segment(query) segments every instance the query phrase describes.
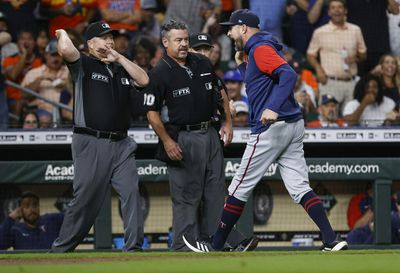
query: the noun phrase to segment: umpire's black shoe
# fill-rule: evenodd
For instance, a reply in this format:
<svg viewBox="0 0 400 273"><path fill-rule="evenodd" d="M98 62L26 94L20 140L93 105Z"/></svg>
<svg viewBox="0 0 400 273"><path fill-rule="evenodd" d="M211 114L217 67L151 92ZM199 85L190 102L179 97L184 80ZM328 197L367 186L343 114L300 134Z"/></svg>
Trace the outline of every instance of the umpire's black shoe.
<svg viewBox="0 0 400 273"><path fill-rule="evenodd" d="M184 242L189 249L195 252L212 252L217 251L219 250L214 250L210 242L200 241L195 240L192 236L186 234L182 236Z"/></svg>
<svg viewBox="0 0 400 273"><path fill-rule="evenodd" d="M254 250L257 246L259 241L257 237L253 236L253 237L248 238L244 240L234 249L231 251L239 252L243 252L250 251Z"/></svg>
<svg viewBox="0 0 400 273"><path fill-rule="evenodd" d="M339 251L348 249L348 245L346 241L341 240L339 235L338 234L335 241L331 243L324 243L321 249L324 252L335 251Z"/></svg>

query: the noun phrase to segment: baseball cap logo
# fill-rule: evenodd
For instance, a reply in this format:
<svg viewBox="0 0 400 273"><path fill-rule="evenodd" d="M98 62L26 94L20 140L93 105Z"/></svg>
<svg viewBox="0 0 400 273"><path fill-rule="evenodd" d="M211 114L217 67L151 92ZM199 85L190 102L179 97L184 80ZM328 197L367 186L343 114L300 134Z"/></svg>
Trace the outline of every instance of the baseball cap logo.
<svg viewBox="0 0 400 273"><path fill-rule="evenodd" d="M101 24L102 28L107 29L111 28L110 27L107 23L103 23Z"/></svg>
<svg viewBox="0 0 400 273"><path fill-rule="evenodd" d="M240 18L238 21L239 23L243 23L243 22Z"/></svg>
<svg viewBox="0 0 400 273"><path fill-rule="evenodd" d="M202 40L206 41L207 40L207 36L205 35L198 35L198 40Z"/></svg>

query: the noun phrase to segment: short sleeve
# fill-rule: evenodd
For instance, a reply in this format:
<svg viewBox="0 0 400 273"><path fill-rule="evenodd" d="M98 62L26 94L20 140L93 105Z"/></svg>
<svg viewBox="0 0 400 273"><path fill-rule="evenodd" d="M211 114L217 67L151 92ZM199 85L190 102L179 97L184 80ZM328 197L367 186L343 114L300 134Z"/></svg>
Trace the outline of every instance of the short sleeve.
<svg viewBox="0 0 400 273"><path fill-rule="evenodd" d="M287 63L277 52L273 47L266 45L262 45L255 48L254 52L254 56L255 62L259 70L264 73L270 75L280 66Z"/></svg>
<svg viewBox="0 0 400 273"><path fill-rule="evenodd" d="M83 55L81 54L80 58L77 60L71 63L66 63L67 66L70 72L72 80L75 82L77 81L80 73L83 72L82 63L82 61Z"/></svg>
<svg viewBox="0 0 400 273"><path fill-rule="evenodd" d="M367 48L365 42L360 28L358 26L357 28L356 35L357 45L357 49L358 53L362 54L367 52Z"/></svg>
<svg viewBox="0 0 400 273"><path fill-rule="evenodd" d="M345 106L343 112L343 116L350 115L354 113L357 108L360 104L357 100L351 100L353 101L349 101Z"/></svg>
<svg viewBox="0 0 400 273"><path fill-rule="evenodd" d="M320 49L320 33L321 33L318 29L316 30L315 30L313 34L307 50L307 54L314 56L317 56Z"/></svg>
<svg viewBox="0 0 400 273"><path fill-rule="evenodd" d="M165 86L160 83L159 76L154 73L150 72L149 76L150 80L150 82L148 85L143 91L146 95L144 100L144 104L146 111L160 111L164 100L164 94L165 94L163 86Z"/></svg>

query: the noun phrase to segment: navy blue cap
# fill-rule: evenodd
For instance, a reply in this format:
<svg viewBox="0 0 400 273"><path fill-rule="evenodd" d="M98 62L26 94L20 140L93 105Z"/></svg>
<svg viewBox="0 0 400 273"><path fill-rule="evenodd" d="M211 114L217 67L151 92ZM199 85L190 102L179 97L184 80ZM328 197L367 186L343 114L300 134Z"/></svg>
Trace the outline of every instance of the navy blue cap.
<svg viewBox="0 0 400 273"><path fill-rule="evenodd" d="M330 102L334 102L332 103L338 104L338 102L334 96L327 94L325 95L323 95L321 100L321 104L323 104L323 105L328 103Z"/></svg>
<svg viewBox="0 0 400 273"><path fill-rule="evenodd" d="M237 69L233 70L230 70L225 73L223 79L226 81L234 81L241 82L243 81L242 77L240 73Z"/></svg>
<svg viewBox="0 0 400 273"><path fill-rule="evenodd" d="M259 18L256 14L251 11L247 9L240 9L235 11L230 15L229 21L220 23L220 25L229 26L237 25L241 25L243 24L250 27L256 28L260 28L260 22Z"/></svg>
<svg viewBox="0 0 400 273"><path fill-rule="evenodd" d="M57 49L58 43L56 39L52 39L52 41L51 39L45 48L45 52L48 53L52 54L58 52L58 47Z"/></svg>

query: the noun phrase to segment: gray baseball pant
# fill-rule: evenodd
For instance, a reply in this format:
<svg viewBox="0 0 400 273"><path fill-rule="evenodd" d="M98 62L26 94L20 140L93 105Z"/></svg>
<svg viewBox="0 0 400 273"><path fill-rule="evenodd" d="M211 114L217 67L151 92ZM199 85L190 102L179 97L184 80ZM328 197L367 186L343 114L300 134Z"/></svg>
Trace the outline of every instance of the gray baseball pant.
<svg viewBox="0 0 400 273"><path fill-rule="evenodd" d="M70 203L66 213L64 219L59 236L52 245L52 252L64 252L73 251L76 247L88 233L104 201L107 190L110 183L118 194L121 202L121 207L124 230L124 237L125 245L123 251L131 251L140 250L143 243L143 217L140 202L140 198L138 186L138 177L134 155L137 145L133 139L127 137L119 141L97 138L92 136L80 134L73 134L72 146L72 153L74 164L73 199Z"/></svg>
<svg viewBox="0 0 400 273"><path fill-rule="evenodd" d="M296 203L300 203L303 196L308 192L312 190L309 185L308 172L304 156L303 146L304 128L304 119L293 123L288 123L280 121L273 124L265 131L260 134L253 134L251 135L242 158L240 166L233 179L228 189L229 194L242 201L247 201L253 189L267 171L270 165L274 162L278 163L280 173L286 188L292 198Z"/></svg>
<svg viewBox="0 0 400 273"><path fill-rule="evenodd" d="M172 248L173 251L187 251L188 249L183 241L182 237L187 231L196 237L204 239L208 238L216 232L222 214L225 198L225 184L224 161L222 149L218 134L214 128L210 128L205 131L198 130L188 132L182 130L179 134L178 142L183 151L183 159L180 166L168 166L170 185L170 189L173 206L173 230L174 234ZM231 233L228 239L228 243L233 246L237 246L245 237L241 233L234 229ZM199 209L201 203L201 214L199 218Z"/></svg>

